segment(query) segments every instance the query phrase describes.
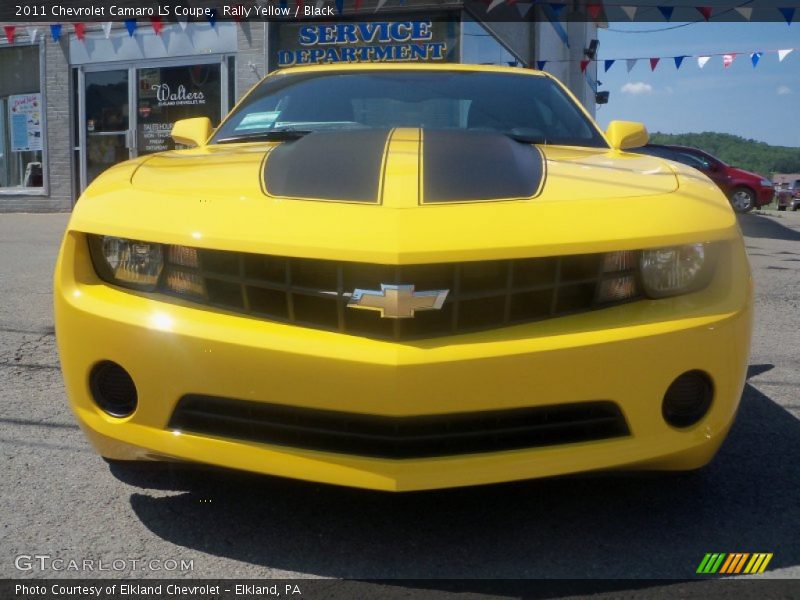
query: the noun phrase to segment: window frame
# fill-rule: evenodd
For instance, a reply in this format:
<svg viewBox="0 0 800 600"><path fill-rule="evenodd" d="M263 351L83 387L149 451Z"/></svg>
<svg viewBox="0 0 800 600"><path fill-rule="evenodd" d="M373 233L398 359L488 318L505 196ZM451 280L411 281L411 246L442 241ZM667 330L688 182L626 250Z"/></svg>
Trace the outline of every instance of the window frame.
<svg viewBox="0 0 800 600"><path fill-rule="evenodd" d="M46 88L46 59L44 34L40 33L39 39L34 41L7 43L0 44L0 51L11 48L27 46L38 46L39 52L39 81L41 100L42 118L42 186L37 188L16 187L0 188L0 197L9 196L49 196L49 155L48 150L49 146L48 131L48 108Z"/></svg>

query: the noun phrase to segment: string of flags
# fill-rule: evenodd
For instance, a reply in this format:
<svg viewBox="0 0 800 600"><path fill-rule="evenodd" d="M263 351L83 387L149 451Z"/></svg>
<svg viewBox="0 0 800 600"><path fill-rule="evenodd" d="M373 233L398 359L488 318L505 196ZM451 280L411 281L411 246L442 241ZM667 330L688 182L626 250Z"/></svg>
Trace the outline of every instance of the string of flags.
<svg viewBox="0 0 800 600"><path fill-rule="evenodd" d="M641 11L656 9L667 22L671 21L675 8L694 8L699 17L709 22L714 16L734 11L747 21L751 21L754 8L741 3L737 5L715 7L699 5L678 6L674 5L639 6L631 4L617 4L601 0L587 2L584 15L590 20L600 23L606 23L605 10L612 7L618 8L631 21L635 21ZM569 40L561 21L561 14L567 6L567 2L550 2L546 0L484 0L487 14L504 4L516 6L522 19L526 17L534 6L539 6L565 45L569 47ZM4 25L3 30L8 43L13 43L21 27L27 32L30 41L35 42L40 32L40 27L33 25L22 26L12 25ZM785 6L774 8L790 26L794 22L798 7ZM343 14L346 1L352 9L357 11L362 8L363 0L337 0L333 0L338 14ZM161 17L154 16L149 18L149 24L155 34L161 36L165 24ZM54 42L58 42L64 30L64 24L52 22L49 26L50 35ZM87 23L71 23L72 29L77 39L83 41L86 35ZM132 18L124 21L124 25L130 37L134 36L139 29L138 19ZM218 19L217 9L206 10L206 18L211 27L215 27ZM114 22L103 22L101 26L105 37L109 39ZM389 0L378 0L374 12L385 9ZM177 23L184 31L188 24L188 18L178 19ZM291 0L300 10L308 0ZM281 8L288 8L290 0L279 0ZM317 9L329 0L314 0ZM651 67L654 71L659 59L651 59ZM734 57L726 60L725 66L730 66L736 55L730 55ZM402 5L406 5L406 0L391 0ZM676 66L680 69L680 63L676 62ZM236 21L240 22L241 18L237 16ZM41 26L48 27L48 23Z"/></svg>
<svg viewBox="0 0 800 600"><path fill-rule="evenodd" d="M38 40L42 30L48 31L53 42L59 42L65 30L63 24L59 23L43 24L22 26L12 25L4 25L2 29L7 42L12 45L20 34L27 35L29 41L34 43ZM69 24L78 41L85 41L88 23L77 22ZM149 17L149 24L155 34L160 36L166 24L160 16ZM127 19L122 22L130 37L134 36L140 29L137 19ZM109 39L115 22L109 21L100 23L105 39ZM188 20L178 20L177 23L184 31L188 25ZM216 19L209 18L209 22L212 27L216 27Z"/></svg>
<svg viewBox="0 0 800 600"><path fill-rule="evenodd" d="M652 6L640 6L624 3L620 4L603 1L591 1L586 4L584 13L590 20L595 21L605 22L604 9L611 8L617 8L631 21L635 21L640 11L647 11L651 12L654 7L666 22L670 22L674 14L675 8L693 8L702 20L709 21L716 15L725 14L734 11L747 22L752 19L754 7L747 2L734 4L727 6L717 6L697 5L677 6L673 4L668 4ZM515 5L524 19L535 5L547 5L558 17L563 9L568 5L564 2L544 2L540 0L484 0L487 4L487 14L503 4L510 5ZM789 25L795 19L796 6L773 7Z"/></svg>
<svg viewBox="0 0 800 600"><path fill-rule="evenodd" d="M539 60L536 64L538 70L544 70L548 63L580 62L580 71L585 73L589 65L594 62L598 64L598 68L602 63L603 71L607 72L618 62L624 62L628 73L641 61L649 61L650 71L655 71L662 60L667 61L671 59L674 63L676 70L680 70L686 59L696 60L698 67L702 70L714 57L721 57L723 68L729 68L739 55L745 55L749 57L752 67L756 68L763 56L767 54L775 54L781 64L788 55L799 48L785 48L773 50L761 50L749 52L737 52L711 53L700 55L683 55L664 57L646 57L603 59L592 60L584 59L579 61L566 59L548 60Z"/></svg>

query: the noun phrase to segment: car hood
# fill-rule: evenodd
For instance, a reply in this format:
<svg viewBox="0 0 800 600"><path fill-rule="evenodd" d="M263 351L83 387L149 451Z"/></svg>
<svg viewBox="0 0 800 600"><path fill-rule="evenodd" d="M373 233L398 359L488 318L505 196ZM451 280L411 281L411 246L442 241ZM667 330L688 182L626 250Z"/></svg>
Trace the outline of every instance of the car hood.
<svg viewBox="0 0 800 600"><path fill-rule="evenodd" d="M760 182L762 180L769 179L761 175L754 173L735 167L728 167L726 170L728 175L734 178L745 179L749 179Z"/></svg>
<svg viewBox="0 0 800 600"><path fill-rule="evenodd" d="M405 130L367 131L313 133L296 141L271 144L220 145L189 152L167 152L150 157L137 169L131 182L136 188L149 192L167 190L186 195L235 199L235 192L274 198L357 202L410 208L423 204L521 200L595 200L664 194L678 189L676 174L661 160L653 157L612 153L605 149L526 145L494 133ZM403 207L388 201L398 186L403 187ZM414 175L407 172L411 166L416 166ZM408 174L415 180L410 186Z"/></svg>
<svg viewBox="0 0 800 600"><path fill-rule="evenodd" d="M395 130L378 151L375 139L362 138L347 148L330 139L315 144L285 143L221 145L162 153L117 165L95 180L75 207L71 227L78 231L209 248L291 256L399 264L491 259L610 251L729 238L736 235L736 219L726 198L710 180L692 169L647 156L604 149L529 145L489 136L480 138L483 151L477 151L474 139L432 139L425 130ZM371 187L362 181L369 174Z"/></svg>

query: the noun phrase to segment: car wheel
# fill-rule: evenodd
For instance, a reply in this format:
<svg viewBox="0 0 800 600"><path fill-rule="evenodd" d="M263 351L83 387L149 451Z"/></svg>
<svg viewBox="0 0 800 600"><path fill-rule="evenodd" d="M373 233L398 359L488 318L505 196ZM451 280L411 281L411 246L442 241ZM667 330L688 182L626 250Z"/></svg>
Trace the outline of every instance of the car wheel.
<svg viewBox="0 0 800 600"><path fill-rule="evenodd" d="M751 211L755 205L755 196L754 192L746 188L741 187L734 190L730 197L730 201L735 211L741 213L745 213Z"/></svg>
<svg viewBox="0 0 800 600"><path fill-rule="evenodd" d="M786 210L786 206L778 206L777 209L779 211L784 211Z"/></svg>

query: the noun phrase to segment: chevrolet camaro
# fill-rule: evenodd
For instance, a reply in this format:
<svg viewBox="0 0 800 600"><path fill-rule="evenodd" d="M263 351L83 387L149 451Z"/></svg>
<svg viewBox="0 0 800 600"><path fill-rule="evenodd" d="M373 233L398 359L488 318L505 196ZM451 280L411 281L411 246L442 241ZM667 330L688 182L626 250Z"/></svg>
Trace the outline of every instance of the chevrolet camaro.
<svg viewBox="0 0 800 600"><path fill-rule="evenodd" d="M642 124L613 120L604 133L563 85L546 73L525 69L462 65L366 64L293 68L271 74L253 88L215 130L205 117L176 122L171 135L183 148L118 163L95 180L77 202L62 244L55 272L55 323L62 368L71 407L94 448L109 461L187 461L312 481L390 491L444 488L608 469L691 470L711 461L735 418L745 376L752 319L752 287L742 237L728 199L706 175L678 163L625 151L647 143Z"/></svg>

